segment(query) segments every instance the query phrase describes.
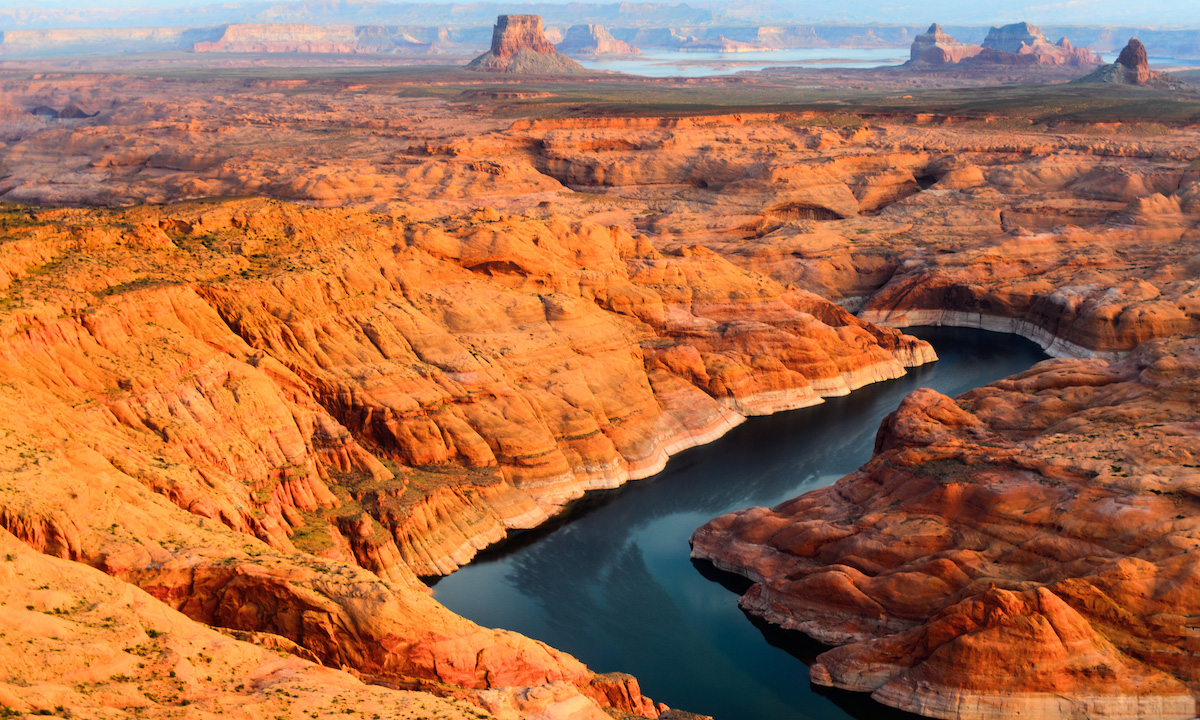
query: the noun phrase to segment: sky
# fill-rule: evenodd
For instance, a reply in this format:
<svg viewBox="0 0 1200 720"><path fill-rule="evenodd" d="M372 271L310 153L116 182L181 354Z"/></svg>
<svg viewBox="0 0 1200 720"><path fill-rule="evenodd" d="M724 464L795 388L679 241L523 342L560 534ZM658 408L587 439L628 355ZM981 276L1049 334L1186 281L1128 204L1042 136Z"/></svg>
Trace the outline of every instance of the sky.
<svg viewBox="0 0 1200 720"><path fill-rule="evenodd" d="M813 0L777 2L773 0L733 0L729 2L705 2L697 0L689 4L720 10L727 7L737 17L745 17L744 9L761 21L781 17L791 21L808 22L832 21L919 24L937 21L943 24L978 25L1002 24L1024 20L1037 24L1127 25L1161 27L1200 27L1200 0L1064 0L1057 2L1042 0L857 0ZM257 1L232 3L227 0L0 0L0 10L31 9L35 11L80 9L86 11L115 8L164 11L202 8L200 15L217 14L233 5L267 7L289 3ZM348 0L309 0L309 5L336 6ZM538 0L562 5L571 0ZM4 29L4 18L0 18L0 30Z"/></svg>

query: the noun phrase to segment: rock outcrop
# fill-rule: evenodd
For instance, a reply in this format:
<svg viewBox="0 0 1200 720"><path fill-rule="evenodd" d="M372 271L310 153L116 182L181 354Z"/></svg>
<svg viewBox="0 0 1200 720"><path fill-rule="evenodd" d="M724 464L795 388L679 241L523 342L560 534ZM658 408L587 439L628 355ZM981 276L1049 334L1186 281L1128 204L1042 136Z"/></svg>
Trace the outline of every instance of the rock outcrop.
<svg viewBox="0 0 1200 720"><path fill-rule="evenodd" d="M972 57L983 51L981 46L959 42L944 32L939 24L935 23L923 34L917 35L914 39L910 51L910 63L926 63L938 65L957 63L967 58Z"/></svg>
<svg viewBox="0 0 1200 720"><path fill-rule="evenodd" d="M494 27L491 47L488 51L472 60L466 67L470 70L500 73L555 75L572 74L586 74L588 70L556 50L544 34L541 17L536 15L500 15Z"/></svg>
<svg viewBox="0 0 1200 720"><path fill-rule="evenodd" d="M658 712L628 677L595 675L569 657L521 636L480 628L441 609L415 576L449 572L512 530L535 526L586 492L654 473L672 452L716 437L746 416L811 404L932 359L928 346L873 323L970 325L1029 335L1057 355L1095 358L1049 366L961 404L923 393L889 424L877 463L818 498L813 525L763 511L757 553L779 537L779 568L819 545L813 592L764 582L762 606L783 616L794 595L816 600L809 627L865 644L827 654L813 674L818 681L871 689L908 708L1005 706L1030 714L1060 712L1062 696L1112 715L1186 712L1195 640L1173 592L1192 587L1188 509L1196 455L1192 346L1155 338L1200 335L1195 224L1200 220L1200 132L1187 126L1028 124L1010 116L757 114L516 118L495 77L453 73L482 111L357 79L208 77L201 84L129 74L80 77L77 72L1 81L0 293L0 525L40 552L99 568L190 618L392 686L446 692L498 716ZM1002 668L1023 698L952 679L972 659ZM100 115L58 123L24 109L74 105ZM23 207L20 202L131 206L110 210ZM20 709L55 707L16 689ZM1005 660L1011 647L1031 648L1017 668ZM738 531L753 539L753 512Z"/></svg>
<svg viewBox="0 0 1200 720"><path fill-rule="evenodd" d="M1115 63L1124 67L1131 84L1144 84L1149 81L1151 74L1149 68L1148 56L1145 46L1136 38L1132 38L1122 50Z"/></svg>
<svg viewBox="0 0 1200 720"><path fill-rule="evenodd" d="M574 25L568 28L564 39L555 46L560 52L571 55L640 54L639 49L627 43L616 38L601 25Z"/></svg>
<svg viewBox="0 0 1200 720"><path fill-rule="evenodd" d="M1150 70L1146 47L1136 38L1131 38L1113 64L1102 66L1087 76L1075 81L1083 83L1108 83L1128 85L1146 85L1169 86L1173 84Z"/></svg>
<svg viewBox="0 0 1200 720"><path fill-rule="evenodd" d="M1041 65L1092 66L1103 62L1099 57L1085 48L1076 48L1064 37L1057 43L1051 43L1036 26L1024 22L992 28L982 44L984 51L972 61L1005 64L1031 63Z"/></svg>
<svg viewBox="0 0 1200 720"><path fill-rule="evenodd" d="M1002 26L993 26L989 31L982 44L983 47L987 47L1002 52L1018 54L1024 49L1048 42L1040 29L1026 22L1020 22Z"/></svg>
<svg viewBox="0 0 1200 720"><path fill-rule="evenodd" d="M1188 338L1148 342L1124 361L1055 360L952 400L929 390L915 391L881 426L871 461L833 486L768 509L757 508L721 516L693 535L693 555L756 581L739 604L752 614L840 647L820 655L812 669L813 682L868 693L882 703L933 717L1135 717L1192 718L1200 690L1200 651L1191 620L1200 583L1200 525L1191 509L1200 495L1196 463L1200 450L1194 378L1200 373L1200 340Z"/></svg>
<svg viewBox="0 0 1200 720"><path fill-rule="evenodd" d="M483 699L439 697L429 693L372 685L344 670L321 666L313 655L281 636L258 632L217 631L195 621L139 589L88 566L38 553L6 531L0 528L0 630L7 644L0 670L0 700L8 714L127 717L153 710L162 713L201 713L246 718L268 718L314 712L321 714L361 713L391 720L412 720L432 714L455 720L474 720L486 711ZM520 691L486 691L498 695L518 695Z"/></svg>
<svg viewBox="0 0 1200 720"><path fill-rule="evenodd" d="M909 63L921 63L934 66L961 65L965 67L984 68L991 66L1060 66L1085 67L1101 63L1101 59L1086 48L1075 48L1065 36L1057 43L1051 43L1037 27L1024 22L991 28L982 45L962 44L943 32L936 23L925 33L916 37L911 47Z"/></svg>

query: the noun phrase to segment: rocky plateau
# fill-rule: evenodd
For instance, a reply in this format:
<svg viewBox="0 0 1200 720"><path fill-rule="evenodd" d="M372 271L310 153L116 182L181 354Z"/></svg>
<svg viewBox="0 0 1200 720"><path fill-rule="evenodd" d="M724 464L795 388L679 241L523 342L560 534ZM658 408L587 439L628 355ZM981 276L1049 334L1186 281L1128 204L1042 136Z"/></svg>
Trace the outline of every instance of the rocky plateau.
<svg viewBox="0 0 1200 720"><path fill-rule="evenodd" d="M562 86L473 73L439 75L438 96L418 95L407 76L289 70L271 78L219 71L184 80L151 73L12 72L0 77L0 460L1 628L18 661L0 677L0 702L16 711L172 715L213 711L255 718L335 705L396 717L578 718L685 716L652 702L629 676L594 673L570 656L513 633L479 627L443 609L418 577L449 573L510 533L546 522L584 494L655 474L673 452L713 439L746 417L810 405L935 359L931 347L895 328L940 322L1025 334L1061 358L957 400L917 392L884 424L874 460L830 490L716 520L695 536L695 553L758 582L743 604L753 613L837 645L812 668L815 682L871 692L882 702L934 716L1184 716L1195 711L1192 502L1200 252L1200 132L1194 124L1057 122L1053 127L999 117L789 112L555 114ZM492 57L546 44L540 23L510 20L496 27Z"/></svg>

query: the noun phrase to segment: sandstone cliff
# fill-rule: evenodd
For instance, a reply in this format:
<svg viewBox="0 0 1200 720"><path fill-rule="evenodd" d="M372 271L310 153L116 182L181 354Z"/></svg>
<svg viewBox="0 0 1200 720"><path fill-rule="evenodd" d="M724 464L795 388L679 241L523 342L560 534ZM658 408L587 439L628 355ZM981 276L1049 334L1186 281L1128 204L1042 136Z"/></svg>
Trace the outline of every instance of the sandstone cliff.
<svg viewBox="0 0 1200 720"><path fill-rule="evenodd" d="M588 70L556 50L544 34L541 17L536 15L500 15L494 27L491 48L468 64L466 69L486 72L545 75L586 74Z"/></svg>
<svg viewBox="0 0 1200 720"><path fill-rule="evenodd" d="M909 63L922 63L936 66L962 64L969 67L984 68L995 65L1026 65L1088 67L1102 63L1100 58L1085 48L1075 48L1065 36L1056 43L1051 43L1037 27L1024 22L992 28L981 45L962 44L943 32L939 25L933 24L927 32L915 38L911 47Z"/></svg>
<svg viewBox="0 0 1200 720"><path fill-rule="evenodd" d="M87 566L39 554L6 531L0 529L0 629L6 640L5 662L0 667L0 700L8 714L126 717L178 717L203 713L241 718L267 718L314 712L321 714L360 713L386 718L412 719L434 715L456 719L532 715L541 710L563 717L571 703L563 684L547 690L558 694L557 702L525 703L525 712L503 712L502 696L519 698L519 692L486 691L478 702L368 684L348 671L321 666L311 654L280 636L257 632L219 632L198 623L138 589ZM575 707L581 716L606 717L597 709L587 716L585 707Z"/></svg>
<svg viewBox="0 0 1200 720"><path fill-rule="evenodd" d="M446 573L513 529L534 526L584 492L652 473L672 451L713 438L746 415L802 406L931 359L927 346L868 322L971 324L1034 336L1054 354L1120 360L1155 337L1200 334L1194 279L1200 136L1191 127L1036 125L929 114L859 117L800 113L516 119L404 94L402 85L302 79L208 80L200 86L122 75L94 81L71 75L5 84L6 99L28 119L2 124L3 198L100 205L256 193L280 200L201 201L106 211L5 206L0 214L0 357L8 464L0 523L44 553L80 560L131 582L202 623L279 636L327 664L345 664L372 682L443 691L497 709L516 697L657 712L627 678L596 677L560 652L450 617L427 597L413 575ZM1047 680L1013 708L1042 711L1052 689L1114 712L1181 708L1177 684L1133 663L1129 642L1104 629L1058 584L1039 589L1024 575L946 616L967 638L943 651L957 664L993 635L1046 649L1027 664ZM988 688L945 686L940 654L890 685L894 703L921 709L924 671L970 708L992 703ZM1109 595L1123 622L1164 628L1160 656L1190 657L1185 634L1131 594ZM878 652L936 640L945 627L910 612L881 619L894 630L934 629ZM29 116L23 109L76 104L101 114L64 123ZM1069 383L1041 397L1047 413L1081 407ZM848 686L858 657L854 656L826 656L830 681ZM887 556L849 555L834 558L874 579ZM1054 433L1081 437L1099 406L1089 405ZM1104 687L1126 688L1137 673L1153 679L1144 695L1121 701ZM1132 545L1104 545L1095 558L1152 557ZM1179 382L1192 366L1160 360L1155 372ZM1055 535L1028 551L1039 556L1077 539ZM1145 390L1126 380L1108 385L1117 401ZM933 463L920 472L952 479L959 466ZM1150 507L1161 526L1181 512L1165 504ZM1050 507L1042 532L1076 510ZM1054 649L1047 628L1064 633L1063 649ZM935 415L958 416L939 399ZM900 598L892 584L877 597Z"/></svg>
<svg viewBox="0 0 1200 720"><path fill-rule="evenodd" d="M916 391L882 424L871 461L838 483L770 509L756 508L717 518L693 535L693 555L756 581L739 604L755 615L842 647L823 653L811 670L814 683L867 692L885 704L933 717L1194 717L1200 692L1196 642L1189 620L1200 583L1196 570L1197 524L1189 508L1197 498L1195 459L1200 452L1193 378L1200 369L1200 341L1191 338L1149 342L1119 364L1093 360L1047 361L1020 375L971 392L954 401L929 390Z"/></svg>
<svg viewBox="0 0 1200 720"><path fill-rule="evenodd" d="M912 43L910 51L910 62L915 63L919 62L937 65L943 64L956 63L980 53L983 48L977 45L961 43L943 31L940 25L934 22L926 32L915 37Z"/></svg>
<svg viewBox="0 0 1200 720"><path fill-rule="evenodd" d="M428 53L436 50L433 43L415 38L403 28L376 26L319 25L297 24L266 23L262 24L233 24L225 26L217 39L195 42L191 49L198 53L377 53Z"/></svg>

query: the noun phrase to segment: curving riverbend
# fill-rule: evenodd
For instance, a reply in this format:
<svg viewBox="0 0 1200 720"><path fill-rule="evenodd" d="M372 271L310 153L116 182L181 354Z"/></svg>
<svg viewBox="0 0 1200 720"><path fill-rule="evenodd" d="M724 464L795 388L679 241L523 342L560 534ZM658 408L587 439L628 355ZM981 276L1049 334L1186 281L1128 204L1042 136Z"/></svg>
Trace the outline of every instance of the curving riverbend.
<svg viewBox="0 0 1200 720"><path fill-rule="evenodd" d="M795 634L755 626L737 607L737 596L719 583L737 581L691 563L687 540L695 528L720 514L753 505L772 506L804 492L829 485L869 459L878 423L913 389L929 386L951 396L1021 371L1047 357L1035 343L1018 337L971 329L921 328L906 331L931 341L941 358L938 363L911 370L905 378L866 387L818 406L750 420L713 443L679 454L659 476L584 500L570 518L517 537L435 584L435 596L452 610L484 625L518 631L575 655L597 672L622 671L636 675L646 695L671 706L712 715L719 720L782 720L905 717L860 695L833 692L809 686L806 662L822 649Z"/></svg>

